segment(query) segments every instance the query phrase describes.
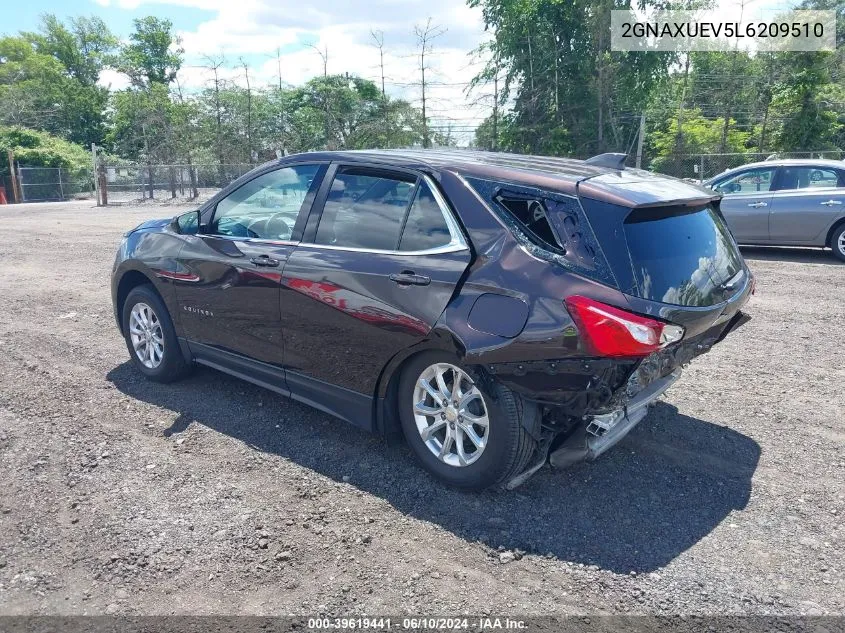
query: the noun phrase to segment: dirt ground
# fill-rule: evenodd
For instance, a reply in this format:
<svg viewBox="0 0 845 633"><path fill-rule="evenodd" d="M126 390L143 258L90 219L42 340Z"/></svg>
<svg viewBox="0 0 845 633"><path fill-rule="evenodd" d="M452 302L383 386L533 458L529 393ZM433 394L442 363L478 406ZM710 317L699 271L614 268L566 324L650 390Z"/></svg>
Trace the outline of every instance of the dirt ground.
<svg viewBox="0 0 845 633"><path fill-rule="evenodd" d="M132 368L112 316L108 275L121 234L143 219L176 213L174 208L94 208L88 203L0 206L0 614L512 614L677 613L838 614L845 612L845 393L845 267L820 250L744 249L759 282L749 308L753 320L692 366L649 415L618 447L597 461L562 472L545 469L514 493L466 494L443 488L416 466L405 446L393 447L317 411L210 370L199 370L185 382L168 386L146 382Z"/></svg>

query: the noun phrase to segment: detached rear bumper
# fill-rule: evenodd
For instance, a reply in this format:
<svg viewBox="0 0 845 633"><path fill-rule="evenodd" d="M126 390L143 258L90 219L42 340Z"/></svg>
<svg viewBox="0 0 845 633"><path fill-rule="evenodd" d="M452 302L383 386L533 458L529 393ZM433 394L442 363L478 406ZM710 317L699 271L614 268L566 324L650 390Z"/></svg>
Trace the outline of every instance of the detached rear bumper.
<svg viewBox="0 0 845 633"><path fill-rule="evenodd" d="M630 432L647 414L648 406L652 403L680 378L681 369L676 369L672 373L654 381L630 399L626 407L606 414L596 415L588 425L582 425L558 448L550 454L549 460L553 467L565 468L579 461L595 459L614 446Z"/></svg>
<svg viewBox="0 0 845 633"><path fill-rule="evenodd" d="M745 313L737 312L728 320L718 323L699 335L670 346L642 359L618 358L571 358L488 364L484 367L494 378L529 400L557 409L566 415L577 419L618 410L626 406L631 407L632 400L638 394L689 363L698 356L708 352L711 348L750 319Z"/></svg>

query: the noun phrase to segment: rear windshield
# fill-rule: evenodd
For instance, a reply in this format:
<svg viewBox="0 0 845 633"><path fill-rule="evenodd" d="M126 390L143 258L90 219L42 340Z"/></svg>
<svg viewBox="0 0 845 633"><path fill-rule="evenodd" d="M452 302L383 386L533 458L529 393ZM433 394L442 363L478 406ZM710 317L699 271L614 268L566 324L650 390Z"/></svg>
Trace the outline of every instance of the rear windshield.
<svg viewBox="0 0 845 633"><path fill-rule="evenodd" d="M663 208L634 210L625 220L624 229L639 293L642 298L670 304L689 306L709 306L727 300L741 284L742 261L733 239L724 223L711 206L697 209Z"/></svg>

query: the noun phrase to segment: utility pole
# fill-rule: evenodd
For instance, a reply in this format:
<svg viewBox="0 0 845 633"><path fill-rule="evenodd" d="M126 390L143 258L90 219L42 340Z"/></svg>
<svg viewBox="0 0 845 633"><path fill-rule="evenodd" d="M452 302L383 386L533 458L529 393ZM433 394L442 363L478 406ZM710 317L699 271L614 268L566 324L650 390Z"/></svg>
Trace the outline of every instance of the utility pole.
<svg viewBox="0 0 845 633"><path fill-rule="evenodd" d="M14 202L16 203L20 202L18 185L14 162L14 155L12 150L8 150L7 154L10 172L12 189L12 193Z"/></svg>
<svg viewBox="0 0 845 633"><path fill-rule="evenodd" d="M381 85L382 99L386 102L385 78L384 65L384 46L383 31L371 31L371 35L379 52L380 61L379 63L380 67Z"/></svg>
<svg viewBox="0 0 845 633"><path fill-rule="evenodd" d="M491 151L497 151L498 131L498 102L499 98L498 91L498 64L495 69L494 82L494 98L492 120L492 134Z"/></svg>
<svg viewBox="0 0 845 633"><path fill-rule="evenodd" d="M327 79L328 75L327 71L328 59L328 50L326 45L323 50L319 49L316 45L310 45L321 57L323 64L323 90L325 117L324 120L324 133L326 146L325 149L335 149L330 140L330 113L329 96L330 92Z"/></svg>
<svg viewBox="0 0 845 633"><path fill-rule="evenodd" d="M281 48L277 46L276 54L278 73L278 86L280 93L282 89L282 81L281 58Z"/></svg>
<svg viewBox="0 0 845 633"><path fill-rule="evenodd" d="M638 139L637 146L636 161L635 165L637 169L641 168L643 149L645 133L645 113L642 113L640 118Z"/></svg>
<svg viewBox="0 0 845 633"><path fill-rule="evenodd" d="M93 175L96 203L98 207L101 206L99 186L99 180L97 166L97 146L93 141L91 144L92 166L92 175Z"/></svg>

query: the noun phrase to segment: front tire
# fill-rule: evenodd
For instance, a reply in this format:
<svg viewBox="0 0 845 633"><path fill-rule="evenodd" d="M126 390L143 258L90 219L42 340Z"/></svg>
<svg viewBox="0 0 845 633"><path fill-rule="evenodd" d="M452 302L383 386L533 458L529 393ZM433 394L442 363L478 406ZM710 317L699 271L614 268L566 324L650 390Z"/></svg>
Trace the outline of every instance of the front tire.
<svg viewBox="0 0 845 633"><path fill-rule="evenodd" d="M123 306L122 319L124 337L134 366L150 380L163 383L179 380L190 372L191 366L183 357L171 318L167 309L160 297L151 285L142 285L131 290Z"/></svg>
<svg viewBox="0 0 845 633"><path fill-rule="evenodd" d="M830 245L833 251L834 256L843 261L845 261L845 224L843 224L837 228L831 238Z"/></svg>
<svg viewBox="0 0 845 633"><path fill-rule="evenodd" d="M534 437L539 433L539 412L537 407L498 383L478 380L475 372L446 353L430 352L414 358L405 368L401 376L398 393L399 415L407 442L425 469L441 481L453 487L469 490L479 490L504 483L524 470L536 448Z"/></svg>

